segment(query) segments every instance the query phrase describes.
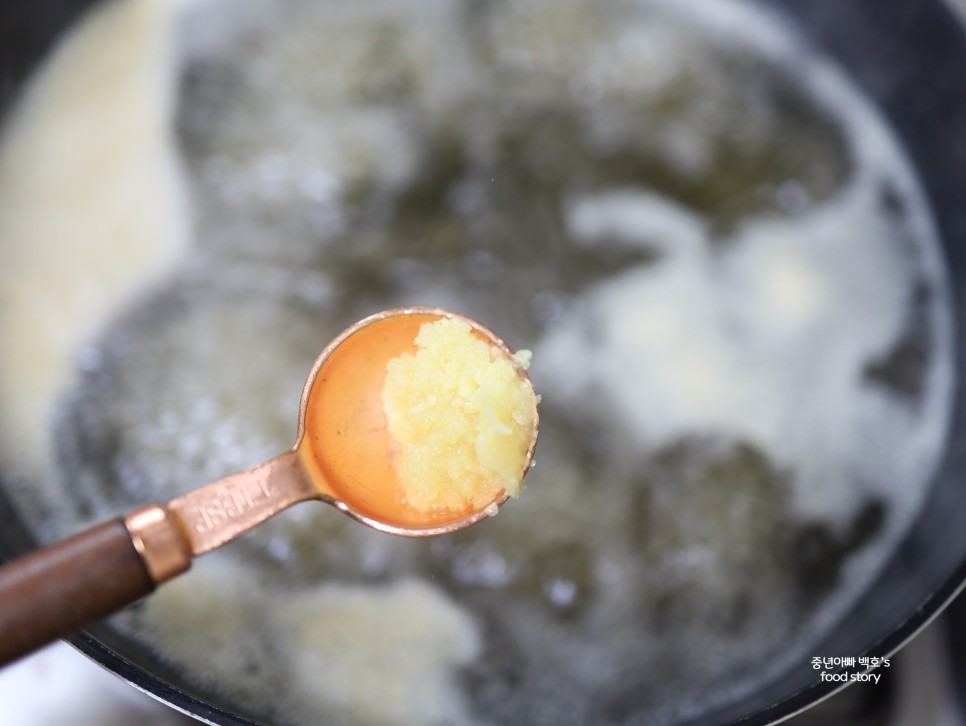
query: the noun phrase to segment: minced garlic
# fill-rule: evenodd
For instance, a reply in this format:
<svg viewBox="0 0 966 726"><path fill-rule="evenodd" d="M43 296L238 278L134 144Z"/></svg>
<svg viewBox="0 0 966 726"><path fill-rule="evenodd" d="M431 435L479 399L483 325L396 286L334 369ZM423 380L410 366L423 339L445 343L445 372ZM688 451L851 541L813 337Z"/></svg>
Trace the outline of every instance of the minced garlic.
<svg viewBox="0 0 966 726"><path fill-rule="evenodd" d="M390 433L400 446L396 468L408 503L418 510L480 508L488 505L503 488L510 496L519 496L528 452L535 433L534 426L537 399L530 383L517 372L529 366L529 350L510 358L496 346L476 336L466 321L444 318L422 326L415 340L417 351L389 361L382 399Z"/></svg>

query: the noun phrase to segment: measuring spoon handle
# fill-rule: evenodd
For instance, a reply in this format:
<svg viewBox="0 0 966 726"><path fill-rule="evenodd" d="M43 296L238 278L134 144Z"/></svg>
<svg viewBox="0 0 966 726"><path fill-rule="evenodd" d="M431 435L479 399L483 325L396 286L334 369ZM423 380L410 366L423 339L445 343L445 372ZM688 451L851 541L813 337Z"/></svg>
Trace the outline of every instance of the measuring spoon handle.
<svg viewBox="0 0 966 726"><path fill-rule="evenodd" d="M151 505L130 515L96 525L80 533L22 557L0 568L0 665L6 664L58 638L64 637L121 609L153 591L156 585L187 569L190 564L190 556L167 568L165 572L151 572L143 556L145 531L150 535L159 528L152 523L167 512L162 505Z"/></svg>

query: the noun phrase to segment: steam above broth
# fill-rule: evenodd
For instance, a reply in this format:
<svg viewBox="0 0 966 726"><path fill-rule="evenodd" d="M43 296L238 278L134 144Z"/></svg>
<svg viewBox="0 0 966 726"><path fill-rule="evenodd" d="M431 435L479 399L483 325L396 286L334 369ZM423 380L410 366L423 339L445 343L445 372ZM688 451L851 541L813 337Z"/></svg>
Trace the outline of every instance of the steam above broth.
<svg viewBox="0 0 966 726"><path fill-rule="evenodd" d="M117 628L170 662L206 697L275 723L620 723L641 716L667 723L731 698L810 655L808 648L878 572L918 509L944 437L951 380L947 293L930 219L907 163L880 119L838 73L762 12L735 2L385 2L364 3L233 3L230 23L217 1L185 10L174 139L159 131L139 144L166 160L176 148L185 161L180 182L193 207L191 254L182 253L180 226L190 224L177 194L161 195L169 228L140 216L129 246L165 263L139 265L109 253L77 280L110 274L145 288L139 300L103 284L97 306L58 306L46 329L83 330L43 353L9 313L0 319L0 394L9 402L40 358L66 371L44 386L40 416L4 419L4 463L23 472L23 511L51 535L151 498L167 499L291 445L300 384L321 346L350 321L381 308L420 303L465 311L534 354L533 380L543 395L540 459L513 509L458 536L418 543L388 538L313 506L298 507L198 566L116 621ZM85 98L70 70L116 46L94 39L97 26L164 38L161 5L130 0L98 10L44 71L64 77L63 104ZM145 129L166 129L171 111L161 95L128 118L105 103L90 132L139 141ZM1 241L10 261L30 259L28 242L61 202L41 194L19 212L18 244ZM139 46L110 71L133 86L175 71L164 55ZM3 287L4 309L24 311L49 279L52 255L35 256L35 286ZM92 260L102 228L78 213L70 235L50 243ZM53 127L11 125L6 144L50 146ZM19 174L10 166L0 198L12 211ZM32 426L39 434L32 458L15 459ZM61 157L61 173L80 174L83 165ZM156 273L181 260L163 288Z"/></svg>

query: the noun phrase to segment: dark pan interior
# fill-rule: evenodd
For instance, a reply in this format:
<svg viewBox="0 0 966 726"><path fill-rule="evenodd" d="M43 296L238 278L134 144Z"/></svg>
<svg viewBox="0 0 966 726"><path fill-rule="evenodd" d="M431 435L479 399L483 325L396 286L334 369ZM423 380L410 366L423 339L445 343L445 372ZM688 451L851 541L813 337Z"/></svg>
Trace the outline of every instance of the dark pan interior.
<svg viewBox="0 0 966 726"><path fill-rule="evenodd" d="M966 501L966 419L963 405L964 321L963 297L966 287L966 208L962 203L966 189L966 91L955 69L966 67L966 46L961 25L946 6L935 2L906 3L901 0L815 0L808 3L780 0L772 4L795 20L814 43L832 56L882 109L907 150L927 194L940 232L953 293L957 381L950 440L930 495L913 528L885 570L852 610L814 649L814 654L885 655L895 651L936 615L960 589L966 574L966 529L962 525L962 509ZM808 661L803 663L747 701L700 720L709 723L767 723L799 710L836 689L832 684L819 682Z"/></svg>

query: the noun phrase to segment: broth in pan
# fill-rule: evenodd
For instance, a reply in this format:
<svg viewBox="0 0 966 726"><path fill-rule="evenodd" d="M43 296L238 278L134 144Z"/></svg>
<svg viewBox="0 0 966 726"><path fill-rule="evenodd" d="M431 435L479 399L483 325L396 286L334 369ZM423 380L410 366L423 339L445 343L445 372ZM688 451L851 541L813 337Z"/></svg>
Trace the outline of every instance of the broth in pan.
<svg viewBox="0 0 966 726"><path fill-rule="evenodd" d="M150 499L166 500L290 446L301 382L322 345L350 321L382 308L436 305L472 315L533 356L530 374L541 395L541 442L525 495L498 516L456 536L411 542L373 532L322 507L302 506L264 525L114 620L116 628L182 670L204 698L271 723L671 723L733 698L818 654L808 650L879 572L919 508L944 440L952 382L948 293L930 215L903 153L877 113L841 75L778 21L750 5L728 1L530 1L211 2L184 9L170 38L163 4L129 0L99 8L51 60L8 127L0 165L0 347L1 451L25 515L48 538ZM69 120L83 101L82 58L121 88L154 88L151 99L119 96L94 108L86 135L154 154L62 193L117 200L52 231L46 222L61 203L18 167L15 148L55 148L56 126L28 122L39 106ZM140 208L111 247L103 221ZM51 249L77 256L70 274L56 279ZM50 164L63 175L84 173L84 159L57 157ZM104 42L110 33L154 39L131 47ZM176 37L178 68L164 49Z"/></svg>

